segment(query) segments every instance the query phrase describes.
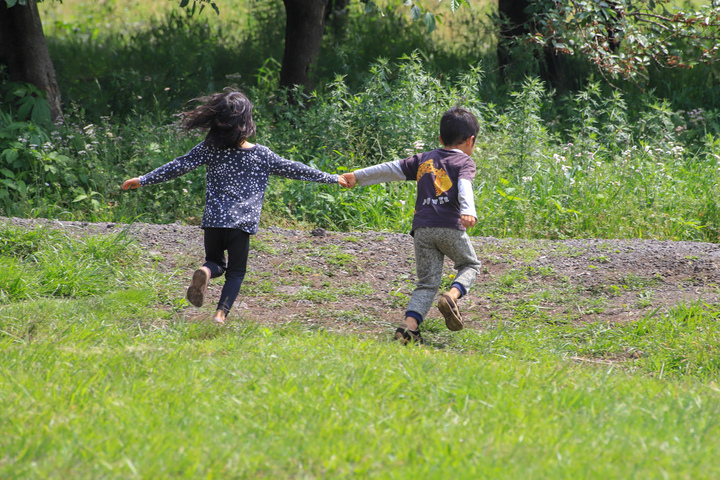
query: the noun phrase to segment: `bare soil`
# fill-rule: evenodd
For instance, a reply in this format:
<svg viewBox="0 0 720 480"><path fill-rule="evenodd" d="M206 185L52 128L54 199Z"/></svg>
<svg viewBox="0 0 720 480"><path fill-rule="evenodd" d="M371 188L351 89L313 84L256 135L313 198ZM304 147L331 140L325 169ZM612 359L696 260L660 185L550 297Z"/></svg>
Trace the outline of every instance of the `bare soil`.
<svg viewBox="0 0 720 480"><path fill-rule="evenodd" d="M683 302L717 303L720 283L720 248L715 244L682 241L578 239L560 241L505 239L473 236L472 240L484 268L472 290L459 303L468 329L488 329L502 321L539 321L552 323L627 322L649 315L658 315ZM248 275L229 320L240 318L268 325L296 322L309 328L320 328L350 334L389 336L401 319L414 283L414 257L412 237L406 234L376 232L354 233L292 230L270 227L261 229L252 239ZM75 236L119 233L125 229L147 254L158 260L158 267L188 280L203 260L202 232L197 226L68 222L39 219L0 219L15 227L34 228L41 226L60 229ZM178 314L188 321L205 321L211 317L222 283L221 278L211 282L206 305L198 309L187 304ZM426 323L426 332L439 338L452 334L445 330L439 311L432 309ZM444 276L448 285L454 272L448 260ZM177 284L177 296L184 299L185 285Z"/></svg>

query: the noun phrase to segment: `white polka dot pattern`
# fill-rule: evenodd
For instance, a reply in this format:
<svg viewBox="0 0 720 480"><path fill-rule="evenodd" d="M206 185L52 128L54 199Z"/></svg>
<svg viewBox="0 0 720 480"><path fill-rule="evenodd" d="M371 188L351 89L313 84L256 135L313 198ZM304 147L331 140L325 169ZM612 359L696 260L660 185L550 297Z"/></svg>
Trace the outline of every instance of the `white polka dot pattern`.
<svg viewBox="0 0 720 480"><path fill-rule="evenodd" d="M253 234L257 232L266 189L270 175L277 175L292 179L331 184L338 182L338 175L326 173L298 162L285 159L276 154L266 147L258 144L249 149L217 149L200 143L188 153L140 177L140 185L145 186L160 183L174 179L191 171L202 165L206 165L206 203L201 227L234 228Z"/></svg>

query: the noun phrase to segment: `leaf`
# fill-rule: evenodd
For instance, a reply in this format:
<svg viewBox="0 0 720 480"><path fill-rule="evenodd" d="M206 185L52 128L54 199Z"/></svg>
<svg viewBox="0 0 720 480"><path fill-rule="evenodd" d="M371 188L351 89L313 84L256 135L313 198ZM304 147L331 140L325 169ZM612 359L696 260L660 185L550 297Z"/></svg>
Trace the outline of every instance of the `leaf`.
<svg viewBox="0 0 720 480"><path fill-rule="evenodd" d="M17 150L13 149L8 149L4 151L3 150L2 156L4 156L8 164L12 164L19 156L19 152Z"/></svg>
<svg viewBox="0 0 720 480"><path fill-rule="evenodd" d="M35 103L34 107L32 110L31 118L33 123L38 124L49 123L51 120L51 113L49 103L43 99L39 99L33 103Z"/></svg>
<svg viewBox="0 0 720 480"><path fill-rule="evenodd" d="M189 4L189 0L181 0L180 7L183 8L185 7Z"/></svg>
<svg viewBox="0 0 720 480"><path fill-rule="evenodd" d="M15 176L13 172L7 169L0 169L0 173L1 172L8 178L15 178Z"/></svg>
<svg viewBox="0 0 720 480"><path fill-rule="evenodd" d="M80 194L82 195L78 195L73 201L73 203L79 202L88 198L89 197L85 194Z"/></svg>
<svg viewBox="0 0 720 480"><path fill-rule="evenodd" d="M435 17L432 13L428 12L426 12L424 16L424 22L426 26L428 34L435 30L436 28L436 21Z"/></svg>
<svg viewBox="0 0 720 480"><path fill-rule="evenodd" d="M16 183L10 180L6 179L2 179L1 181L0 179L0 183L5 185L9 188L15 190L17 190L17 186Z"/></svg>
<svg viewBox="0 0 720 480"><path fill-rule="evenodd" d="M414 5L413 5L410 10L411 15L413 20L416 21L420 19L422 15L422 11L421 10L418 6Z"/></svg>
<svg viewBox="0 0 720 480"><path fill-rule="evenodd" d="M33 107L32 102L28 101L24 101L21 105L18 110L18 117L20 120L24 120L31 114L32 108Z"/></svg>
<svg viewBox="0 0 720 480"><path fill-rule="evenodd" d="M16 5L17 1L18 0L5 0L6 2L7 7L10 8Z"/></svg>

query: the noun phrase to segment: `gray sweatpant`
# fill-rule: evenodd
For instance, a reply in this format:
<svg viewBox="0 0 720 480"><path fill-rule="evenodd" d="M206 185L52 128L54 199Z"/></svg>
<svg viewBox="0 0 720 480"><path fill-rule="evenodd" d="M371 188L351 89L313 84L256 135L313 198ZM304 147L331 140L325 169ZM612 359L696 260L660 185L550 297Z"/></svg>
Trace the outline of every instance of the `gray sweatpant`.
<svg viewBox="0 0 720 480"><path fill-rule="evenodd" d="M453 282L462 285L466 291L470 290L480 270L481 264L477 257L467 232L449 228L431 227L423 227L414 230L414 244L416 267L416 271L418 279L415 289L412 294L407 310L416 312L425 318L432 305L442 280L444 257L446 256L454 262L454 267L458 272Z"/></svg>

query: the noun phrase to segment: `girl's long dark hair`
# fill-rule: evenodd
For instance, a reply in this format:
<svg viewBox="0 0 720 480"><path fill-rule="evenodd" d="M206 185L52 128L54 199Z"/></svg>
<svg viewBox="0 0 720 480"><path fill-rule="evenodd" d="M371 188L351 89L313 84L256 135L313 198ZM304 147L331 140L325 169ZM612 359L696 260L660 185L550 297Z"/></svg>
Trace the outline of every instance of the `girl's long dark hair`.
<svg viewBox="0 0 720 480"><path fill-rule="evenodd" d="M223 149L239 147L245 140L256 134L256 126L252 118L253 104L243 92L229 86L222 93L218 93L192 100L191 102L200 102L200 105L192 110L182 113L183 119L182 124L185 130L198 129L209 129L204 142L210 146Z"/></svg>

